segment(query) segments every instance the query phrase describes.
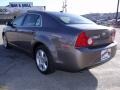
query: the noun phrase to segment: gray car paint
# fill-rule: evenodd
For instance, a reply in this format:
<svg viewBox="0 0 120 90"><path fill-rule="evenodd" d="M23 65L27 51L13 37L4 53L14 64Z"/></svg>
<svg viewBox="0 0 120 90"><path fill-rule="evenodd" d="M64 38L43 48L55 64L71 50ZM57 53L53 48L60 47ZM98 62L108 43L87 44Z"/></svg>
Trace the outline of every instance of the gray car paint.
<svg viewBox="0 0 120 90"><path fill-rule="evenodd" d="M32 51L34 47L37 43L41 43L45 45L49 50L51 53L53 57L56 68L58 68L70 71L78 71L84 68L95 65L99 63L103 63L100 58L101 56L101 51L107 48L111 48L112 52L111 54L111 58L109 60L114 56L116 52L116 43L114 42L106 46L97 48L90 49L88 48L80 48L76 49L74 46L78 35L83 31L86 31L89 36L89 32L95 33L96 30L107 30L109 33L109 29L111 29L107 27L94 24L90 24L72 25L64 25L64 27L63 28L61 24L60 25L59 27L48 28L46 27L25 27L27 28L21 27L17 28L18 31L10 30L11 27L7 26L4 30L3 33L8 37L6 38L10 38L14 36L15 40L15 41L19 44L17 45L8 40L10 44L14 45L23 49L27 51L32 52ZM40 14L42 15L47 13L45 12L32 12L32 14ZM18 37L17 35L11 35L10 32L17 32L19 33ZM100 41L98 41L97 44L100 42L102 45L103 41L102 40ZM107 39L103 42L107 42L109 40ZM28 44L29 48L24 45ZM29 31L27 33L27 30L31 30ZM108 60L104 61L104 62L108 61ZM21 45L21 46L18 45L22 44ZM25 31L23 30L26 29ZM98 34L97 31L96 33Z"/></svg>

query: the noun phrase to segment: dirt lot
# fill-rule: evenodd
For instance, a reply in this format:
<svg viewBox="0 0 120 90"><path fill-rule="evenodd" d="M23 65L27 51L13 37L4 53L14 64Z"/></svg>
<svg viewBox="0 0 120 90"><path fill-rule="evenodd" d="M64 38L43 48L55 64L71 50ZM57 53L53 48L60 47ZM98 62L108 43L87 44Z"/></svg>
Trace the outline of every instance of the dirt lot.
<svg viewBox="0 0 120 90"><path fill-rule="evenodd" d="M0 26L0 90L120 90L120 51L118 50L116 55L112 60L105 64L95 68L81 72L76 73L72 73L60 71L56 71L56 72L50 75L45 76L38 72L33 59L28 55L20 51L13 48L12 48L8 50L4 49L2 45L1 33L3 26ZM120 31L118 28L117 30L117 39L116 37L117 42L119 43L120 40ZM119 50L120 48L120 44L119 44L118 44L118 48Z"/></svg>

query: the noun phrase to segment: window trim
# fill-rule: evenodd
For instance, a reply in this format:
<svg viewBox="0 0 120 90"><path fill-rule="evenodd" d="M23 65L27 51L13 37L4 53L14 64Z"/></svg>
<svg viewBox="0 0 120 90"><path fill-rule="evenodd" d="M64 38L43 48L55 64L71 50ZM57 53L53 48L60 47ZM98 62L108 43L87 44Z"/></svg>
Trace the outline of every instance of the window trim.
<svg viewBox="0 0 120 90"><path fill-rule="evenodd" d="M26 13L26 14L21 25L23 27L43 27L42 15L41 14L33 13ZM28 15L38 15L39 16L38 19L40 16L41 20L41 25L39 26L23 26L23 24L25 20L25 19L27 16ZM36 20L36 22L37 22L37 21Z"/></svg>

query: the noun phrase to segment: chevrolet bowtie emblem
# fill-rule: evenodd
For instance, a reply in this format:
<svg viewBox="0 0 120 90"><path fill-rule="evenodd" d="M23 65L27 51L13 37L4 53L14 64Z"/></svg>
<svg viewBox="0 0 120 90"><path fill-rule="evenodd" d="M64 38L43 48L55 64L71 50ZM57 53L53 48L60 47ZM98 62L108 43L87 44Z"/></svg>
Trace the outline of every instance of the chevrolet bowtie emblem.
<svg viewBox="0 0 120 90"><path fill-rule="evenodd" d="M107 34L104 32L103 31L102 36L105 36Z"/></svg>

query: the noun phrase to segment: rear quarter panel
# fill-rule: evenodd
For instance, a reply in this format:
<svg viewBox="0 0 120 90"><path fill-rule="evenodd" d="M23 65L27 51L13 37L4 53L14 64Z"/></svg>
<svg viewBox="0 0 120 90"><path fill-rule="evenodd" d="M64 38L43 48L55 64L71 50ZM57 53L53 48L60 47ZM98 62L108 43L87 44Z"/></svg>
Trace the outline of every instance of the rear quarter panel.
<svg viewBox="0 0 120 90"><path fill-rule="evenodd" d="M71 29L73 28L62 27L59 27L55 28L44 28L40 31L35 33L37 34L34 36L36 36L32 42L32 46L33 45L37 42L41 42L47 46L54 58L56 63L63 63L66 58L68 57L69 53L68 53L70 48L74 48L74 44L76 39L77 34L78 34L77 30Z"/></svg>

